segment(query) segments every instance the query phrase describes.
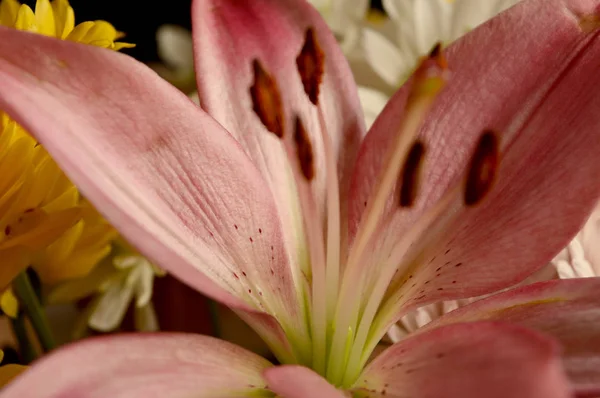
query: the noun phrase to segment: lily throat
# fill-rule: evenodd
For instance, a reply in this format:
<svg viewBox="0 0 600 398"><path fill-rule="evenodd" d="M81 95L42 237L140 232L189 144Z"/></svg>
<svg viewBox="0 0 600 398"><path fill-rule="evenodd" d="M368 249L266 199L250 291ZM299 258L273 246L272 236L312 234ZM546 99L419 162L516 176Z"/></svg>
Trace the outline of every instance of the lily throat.
<svg viewBox="0 0 600 398"><path fill-rule="evenodd" d="M392 324L403 314L429 302L425 289L415 295L417 284L413 279L416 269L431 260L458 207L478 205L494 183L498 161L499 139L493 131L483 132L475 148L464 178L427 209L407 233L399 237L385 236L391 219L384 217L384 208L394 207L399 215L415 206L421 186L423 165L427 160L427 144L418 138L423 121L437 96L445 86L449 76L448 67L440 46L436 45L428 56L424 57L412 77L403 117L383 162L382 172L376 177L358 224L349 230L344 200L348 193L341 191L337 166L331 138L327 131L325 110L320 101L320 86L326 73L325 57L313 27L306 28L304 44L296 59L296 68L307 98L312 105L319 132L315 135L308 131L299 113L288 119L278 83L259 58L252 62L254 80L249 90L254 112L266 129L278 139L286 155L295 190L302 226L297 232L305 250L295 275L299 298L305 305L306 333L299 332L280 322L294 353L293 358L278 358L282 363L293 362L310 367L336 386L349 387L354 383L380 340ZM314 187L317 177L325 178L324 217L319 216L317 208L319 198ZM323 149L324 162L317 163L315 145ZM265 309L277 318L275 309ZM397 313L401 306L405 313ZM290 127L286 120L293 120Z"/></svg>

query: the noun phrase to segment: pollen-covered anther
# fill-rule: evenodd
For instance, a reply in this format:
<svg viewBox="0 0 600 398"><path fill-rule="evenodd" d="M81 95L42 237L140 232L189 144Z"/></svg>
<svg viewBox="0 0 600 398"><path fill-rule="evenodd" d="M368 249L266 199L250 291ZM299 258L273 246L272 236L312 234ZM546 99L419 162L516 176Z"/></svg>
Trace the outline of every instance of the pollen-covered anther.
<svg viewBox="0 0 600 398"><path fill-rule="evenodd" d="M600 14L591 14L583 16L579 20L579 26L583 32L590 33L595 31L600 28Z"/></svg>
<svg viewBox="0 0 600 398"><path fill-rule="evenodd" d="M422 58L421 62L414 73L413 92L413 96L436 96L446 84L450 74L447 61L443 53L441 44L437 43L432 49L428 55Z"/></svg>
<svg viewBox="0 0 600 398"><path fill-rule="evenodd" d="M448 64L446 59L442 51L442 46L441 42L437 42L432 48L428 56L429 60L435 62L435 63L440 69L444 70L448 69Z"/></svg>
<svg viewBox="0 0 600 398"><path fill-rule="evenodd" d="M471 206L480 202L491 189L496 177L499 160L499 139L496 133L492 131L485 131L480 138L469 165L464 194L464 202L467 206Z"/></svg>
<svg viewBox="0 0 600 398"><path fill-rule="evenodd" d="M282 100L277 83L271 75L267 73L258 60L255 59L252 64L254 76L254 81L250 89L253 106L254 111L260 119L262 123L270 132L274 133L277 137L282 138L284 133L284 118Z"/></svg>
<svg viewBox="0 0 600 398"><path fill-rule="evenodd" d="M304 44L299 54L296 59L297 68L300 75L305 92L313 104L318 105L319 88L322 81L324 70L324 54L318 42L313 28L308 28L306 32Z"/></svg>
<svg viewBox="0 0 600 398"><path fill-rule="evenodd" d="M313 179L315 174L314 167L314 158L312 145L308 135L300 117L296 117L295 122L294 143L295 141L297 156L300 168L304 177L309 181Z"/></svg>
<svg viewBox="0 0 600 398"><path fill-rule="evenodd" d="M399 203L401 207L409 207L413 205L418 194L421 181L421 173L425 151L425 147L423 143L419 141L416 141L411 148L407 156L401 172Z"/></svg>

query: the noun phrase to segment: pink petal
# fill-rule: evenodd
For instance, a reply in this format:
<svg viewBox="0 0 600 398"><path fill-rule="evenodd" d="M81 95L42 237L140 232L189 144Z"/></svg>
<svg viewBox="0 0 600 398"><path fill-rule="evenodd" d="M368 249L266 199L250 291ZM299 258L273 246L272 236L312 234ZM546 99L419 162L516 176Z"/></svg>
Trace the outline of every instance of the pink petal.
<svg viewBox="0 0 600 398"><path fill-rule="evenodd" d="M269 389L279 395L286 398L305 398L309 397L336 398L343 398L347 396L338 390L326 380L315 372L308 368L296 365L286 365L269 368L264 371L264 376L268 384Z"/></svg>
<svg viewBox="0 0 600 398"><path fill-rule="evenodd" d="M1 398L99 398L112 397L116 398L213 397L240 397L265 392L265 383L260 374L272 365L266 360L233 344L207 336L184 334L132 334L90 339L63 348L41 359L1 391Z"/></svg>
<svg viewBox="0 0 600 398"><path fill-rule="evenodd" d="M220 126L187 98L143 65L126 56L103 50L2 28L0 32L0 106L37 137L87 197L127 239L152 260L188 284L225 304L247 310L263 310L266 306L280 318L298 319L298 301L282 239L281 227L270 191L258 171L233 138Z"/></svg>
<svg viewBox="0 0 600 398"><path fill-rule="evenodd" d="M600 97L595 89L600 82L600 43L598 32L583 31L578 22L579 17L600 14L600 0L526 0L472 32L447 51L452 78L423 126L422 136L428 148L424 173L424 182L419 201L413 211L398 210L396 198L391 201L383 219L393 221L380 240L392 244L374 251L380 254L374 261L385 259L391 246L436 202L449 187L460 182L477 139L484 130L490 128L500 133L502 153L496 184L486 198L474 208L455 207L457 221L448 227L435 245L426 250L410 283L405 285L403 297L387 304L395 308L409 301L411 307L431 302L480 295L515 284L547 263L576 233L600 195L598 180L600 144ZM354 179L350 223L355 225L393 133L401 118L407 90L401 89L375 124L361 149ZM398 284L410 276L403 272L398 274Z"/></svg>
<svg viewBox="0 0 600 398"><path fill-rule="evenodd" d="M325 56L325 73L320 89L319 101L324 112L327 129L337 158L342 202L342 214L345 214L345 200L349 186L349 179L360 141L364 133L364 122L355 84L349 67L335 39L320 16L305 0L276 1L266 0L245 1L227 0L196 0L192 12L197 82L201 106L234 135L265 177L276 198L278 208L286 226L288 244L295 250L297 227L292 217L297 205L286 163L286 157L279 141L265 129L253 111L249 89L253 81L252 61L257 58L266 70L276 79L282 96L286 130L285 134L292 136L295 116L300 114L315 150L316 176L313 185L320 217L324 217L325 179L325 161L317 113L304 91L296 65L296 59L304 43L307 28L312 27Z"/></svg>
<svg viewBox="0 0 600 398"><path fill-rule="evenodd" d="M355 386L354 391L368 392L369 397L465 398L470 397L503 398L508 397L531 397L548 398L571 397L567 380L562 370L556 345L551 339L529 330L509 324L483 323L459 324L437 328L395 344L381 354L366 368Z"/></svg>
<svg viewBox="0 0 600 398"><path fill-rule="evenodd" d="M507 321L542 331L556 338L562 345L563 363L577 393L593 396L600 395L600 278L595 278L577 279L543 282L521 287L480 300L447 314L425 327L425 330L452 323L486 320L496 320Z"/></svg>

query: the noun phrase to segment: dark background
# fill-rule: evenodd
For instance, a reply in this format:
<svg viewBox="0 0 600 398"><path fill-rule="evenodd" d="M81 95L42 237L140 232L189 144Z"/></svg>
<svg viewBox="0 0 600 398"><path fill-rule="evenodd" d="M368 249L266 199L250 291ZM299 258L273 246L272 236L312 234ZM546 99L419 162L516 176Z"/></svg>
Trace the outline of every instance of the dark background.
<svg viewBox="0 0 600 398"><path fill-rule="evenodd" d="M158 27L163 24L176 24L190 29L190 10L191 0L175 0L151 2L140 0L69 0L75 12L76 23L91 20L103 19L114 25L118 30L126 33L127 35L124 41L136 44L135 48L123 51L133 56L142 62L159 61L156 50L155 33ZM21 3L27 4L34 8L36 0L21 0ZM381 9L381 0L372 0L373 7Z"/></svg>

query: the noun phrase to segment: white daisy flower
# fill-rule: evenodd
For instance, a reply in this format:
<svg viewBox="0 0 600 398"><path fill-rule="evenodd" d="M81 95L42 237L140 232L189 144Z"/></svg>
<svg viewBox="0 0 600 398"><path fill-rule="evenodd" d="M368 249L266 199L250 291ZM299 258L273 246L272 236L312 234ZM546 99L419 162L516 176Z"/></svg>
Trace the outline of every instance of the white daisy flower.
<svg viewBox="0 0 600 398"><path fill-rule="evenodd" d="M372 84L361 76L356 76L360 86L359 93L368 126L383 109L389 97L410 75L421 57L428 53L437 42L447 45L459 38L467 32L518 2L520 0L383 0L383 6L389 18L389 22L364 28L362 34L362 40L365 60L377 77L371 77Z"/></svg>
<svg viewBox="0 0 600 398"><path fill-rule="evenodd" d="M600 276L600 201L582 229L563 251L560 252L551 262L556 268L558 275L561 279L588 277L595 277Z"/></svg>
<svg viewBox="0 0 600 398"><path fill-rule="evenodd" d="M100 287L100 295L88 320L89 327L95 330L103 332L113 331L119 327L133 299L135 308L134 318L136 329L140 331L155 331L159 329L155 312L151 301L154 281L154 277L164 275L164 271L160 270L145 258L139 255L133 254L129 255L117 256L113 259L114 266L120 270L118 277L111 278Z"/></svg>
<svg viewBox="0 0 600 398"><path fill-rule="evenodd" d="M359 42L361 25L365 18L369 9L370 0L308 0L320 13L336 36L337 37L344 52L347 56L353 53Z"/></svg>

